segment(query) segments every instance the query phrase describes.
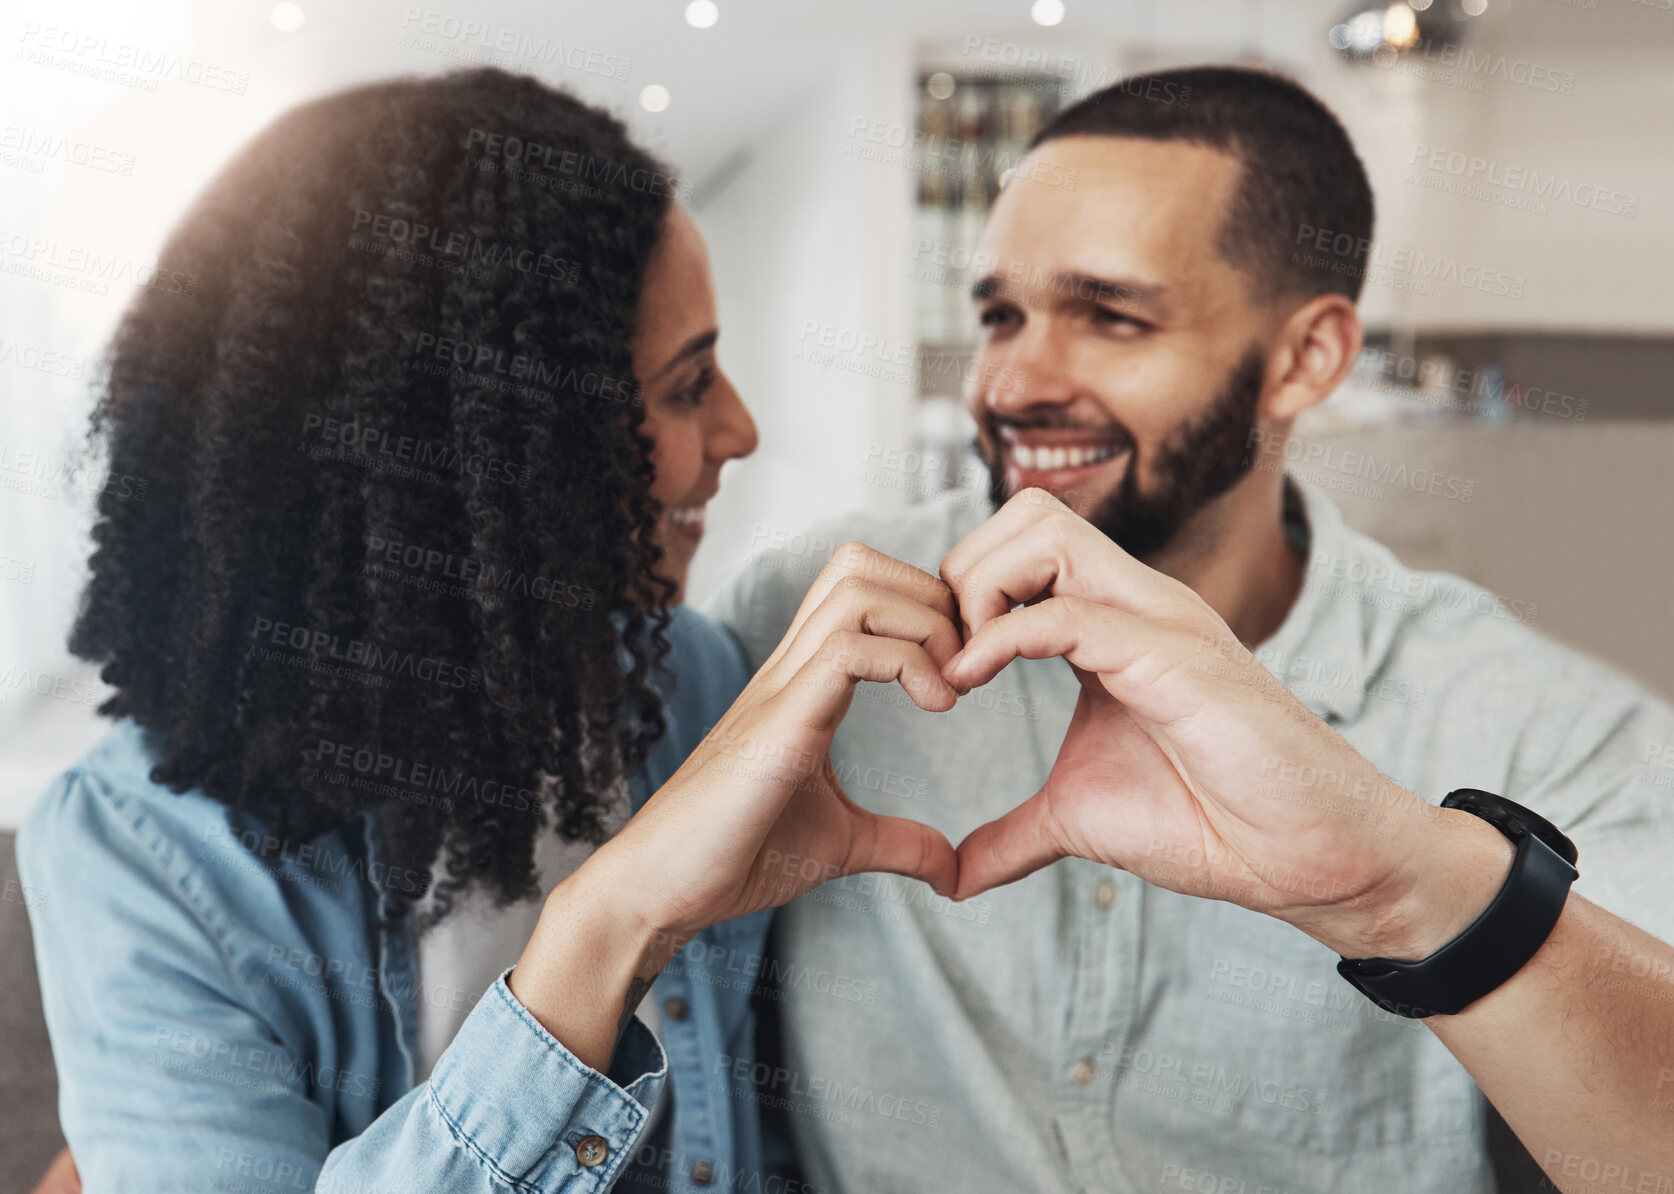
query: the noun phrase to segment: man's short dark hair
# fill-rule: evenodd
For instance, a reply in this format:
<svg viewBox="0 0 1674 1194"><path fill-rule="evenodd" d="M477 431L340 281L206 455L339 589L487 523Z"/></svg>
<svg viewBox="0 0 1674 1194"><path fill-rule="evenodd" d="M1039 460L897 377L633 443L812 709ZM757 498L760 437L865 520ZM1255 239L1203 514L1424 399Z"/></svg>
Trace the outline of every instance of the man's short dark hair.
<svg viewBox="0 0 1674 1194"><path fill-rule="evenodd" d="M1355 301L1360 294L1373 225L1373 199L1367 175L1342 124L1320 101L1299 85L1273 72L1238 67L1196 67L1129 77L1090 95L1063 111L1036 136L1030 147L1068 136L1130 137L1197 144L1234 154L1242 164L1242 177L1220 237L1219 250L1228 261L1249 273L1266 296L1285 297L1340 293Z"/></svg>

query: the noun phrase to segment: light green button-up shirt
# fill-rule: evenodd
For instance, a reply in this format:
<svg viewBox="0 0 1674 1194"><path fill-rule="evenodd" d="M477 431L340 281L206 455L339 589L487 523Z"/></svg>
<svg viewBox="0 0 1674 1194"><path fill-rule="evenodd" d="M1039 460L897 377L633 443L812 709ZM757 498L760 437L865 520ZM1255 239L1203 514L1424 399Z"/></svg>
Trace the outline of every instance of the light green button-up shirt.
<svg viewBox="0 0 1674 1194"><path fill-rule="evenodd" d="M1470 1077L1421 1023L1384 1014L1335 974L1336 954L1282 923L1228 904L1178 896L1101 865L1073 858L961 905L916 882L869 874L831 882L782 912L776 933L784 974L831 974L831 982L787 985L781 996L786 1064L764 1081L759 1098L787 1112L811 1182L854 1194L894 1191L1208 1191L1212 1194L1334 1194L1396 1190L1468 1194L1495 1189L1485 1144L1486 1104ZM1347 528L1328 499L1301 486L1291 529L1309 542L1306 586L1281 627L1256 653L1301 699L1393 779L1436 803L1458 786L1498 791L1543 813L1578 842L1581 893L1666 940L1674 940L1674 711L1617 675L1541 637L1527 624L1537 613L1453 576L1408 571L1382 546ZM865 807L933 824L954 842L1035 792L1046 777L1079 692L1067 664L1018 660L944 716L920 712L896 686L862 685L832 752L846 791ZM834 545L855 538L934 573L947 550L989 513L984 504L937 503L884 519L855 517L776 544L710 604L758 666L774 647ZM1652 992L1634 958L1608 959L1609 980Z"/></svg>

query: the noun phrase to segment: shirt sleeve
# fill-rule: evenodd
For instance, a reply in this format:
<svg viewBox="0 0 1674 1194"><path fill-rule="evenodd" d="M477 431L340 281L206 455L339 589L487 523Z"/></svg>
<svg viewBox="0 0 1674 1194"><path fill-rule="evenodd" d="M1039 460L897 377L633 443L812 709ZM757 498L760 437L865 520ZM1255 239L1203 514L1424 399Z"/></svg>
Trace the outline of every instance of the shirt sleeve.
<svg viewBox="0 0 1674 1194"><path fill-rule="evenodd" d="M366 1085L380 1080L301 1031L246 986L226 923L178 881L163 846L142 833L145 812L127 816L111 808L98 780L71 771L45 796L18 838L19 871L33 894L30 910L46 1015L59 1077L61 1122L87 1194L142 1194L213 1189L234 1194L408 1190L550 1194L607 1190L626 1165L667 1071L660 1045L637 1020L631 1023L607 1077L587 1067L537 1023L499 979L474 1009L428 1082L409 1091L358 1135L331 1147L335 1127L310 1093L323 1083Z"/></svg>
<svg viewBox="0 0 1674 1194"><path fill-rule="evenodd" d="M318 1191L360 1194L375 1190L505 1191L574 1192L609 1189L628 1162L667 1073L660 1046L638 1018L632 1020L611 1068L616 1081L587 1067L550 1035L510 993L503 975L471 1012L427 1083L418 1086L356 1138L332 1150L321 1171ZM603 1141L602 1163L588 1168L579 1160L587 1139Z"/></svg>
<svg viewBox="0 0 1674 1194"><path fill-rule="evenodd" d="M1514 771L1523 790L1509 795L1550 819L1577 844L1579 878L1574 889L1598 905L1666 942L1674 943L1674 899L1669 898L1668 859L1674 856L1674 709L1617 676L1577 668L1551 683L1544 695L1545 715L1523 739Z"/></svg>

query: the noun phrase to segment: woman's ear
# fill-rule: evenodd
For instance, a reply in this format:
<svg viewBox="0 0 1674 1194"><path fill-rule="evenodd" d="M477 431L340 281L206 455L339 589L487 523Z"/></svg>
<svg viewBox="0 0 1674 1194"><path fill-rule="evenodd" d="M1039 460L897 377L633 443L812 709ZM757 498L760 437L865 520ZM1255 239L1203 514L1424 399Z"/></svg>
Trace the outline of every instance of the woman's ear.
<svg viewBox="0 0 1674 1194"><path fill-rule="evenodd" d="M1354 365L1363 342L1364 332L1354 303L1341 294L1325 294L1310 299L1288 316L1276 339L1276 346L1269 358L1269 375L1259 414L1270 421L1287 423L1299 414L1325 400L1338 387Z"/></svg>

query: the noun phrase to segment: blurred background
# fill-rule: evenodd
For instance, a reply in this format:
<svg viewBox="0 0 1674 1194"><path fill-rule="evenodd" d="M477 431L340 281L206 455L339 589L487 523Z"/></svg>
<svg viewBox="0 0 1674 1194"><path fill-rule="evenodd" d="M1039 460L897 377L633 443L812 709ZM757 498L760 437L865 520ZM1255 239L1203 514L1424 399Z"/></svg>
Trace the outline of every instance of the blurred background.
<svg viewBox="0 0 1674 1194"><path fill-rule="evenodd" d="M983 485L958 400L971 359L970 255L990 202L1031 134L1063 104L1142 70L1209 62L1271 65L1292 75L1331 104L1349 128L1372 177L1380 214L1362 308L1371 338L1350 382L1307 422L1289 465L1415 566L1455 570L1500 592L1511 615L1674 694L1674 428L1666 386L1674 363L1674 0L847 0L612 0L585 5L547 0L10 0L0 25L0 665L0 1037L23 1042L0 1057L0 1189L27 1188L55 1148L52 1081L9 837L45 784L100 734L98 680L63 647L83 578L89 505L102 479L75 471L101 351L122 308L147 284L171 222L235 149L287 106L360 81L486 62L533 74L617 111L672 166L713 254L722 321L721 359L761 424L761 451L728 472L689 586L699 600L755 552L844 509L897 509L949 488Z"/></svg>
<svg viewBox="0 0 1674 1194"><path fill-rule="evenodd" d="M242 0L13 0L0 30L0 632L0 830L16 824L47 780L97 735L98 682L63 649L83 573L93 478L74 473L101 349L122 307L146 284L170 223L241 142L294 103L362 80L487 62L530 73L615 109L672 165L713 253L722 320L721 358L761 424L762 450L727 474L690 587L698 600L758 549L846 508L898 508L947 487L982 483L958 401L974 330L968 300L970 252L999 184L1034 130L1063 104L1140 70L1206 62L1265 64L1287 71L1324 98L1347 124L1372 176L1380 211L1362 310L1372 337L1351 382L1309 421L1292 469L1332 493L1354 523L1390 543L1412 564L1456 570L1499 591L1526 622L1613 662L1665 693L1674 691L1674 509L1664 471L1674 453L1666 380L1674 367L1674 0L1442 0L1362 4L1347 0L856 0L840 5L763 0L617 0L587 5L509 0L311 0L273 5Z"/></svg>

